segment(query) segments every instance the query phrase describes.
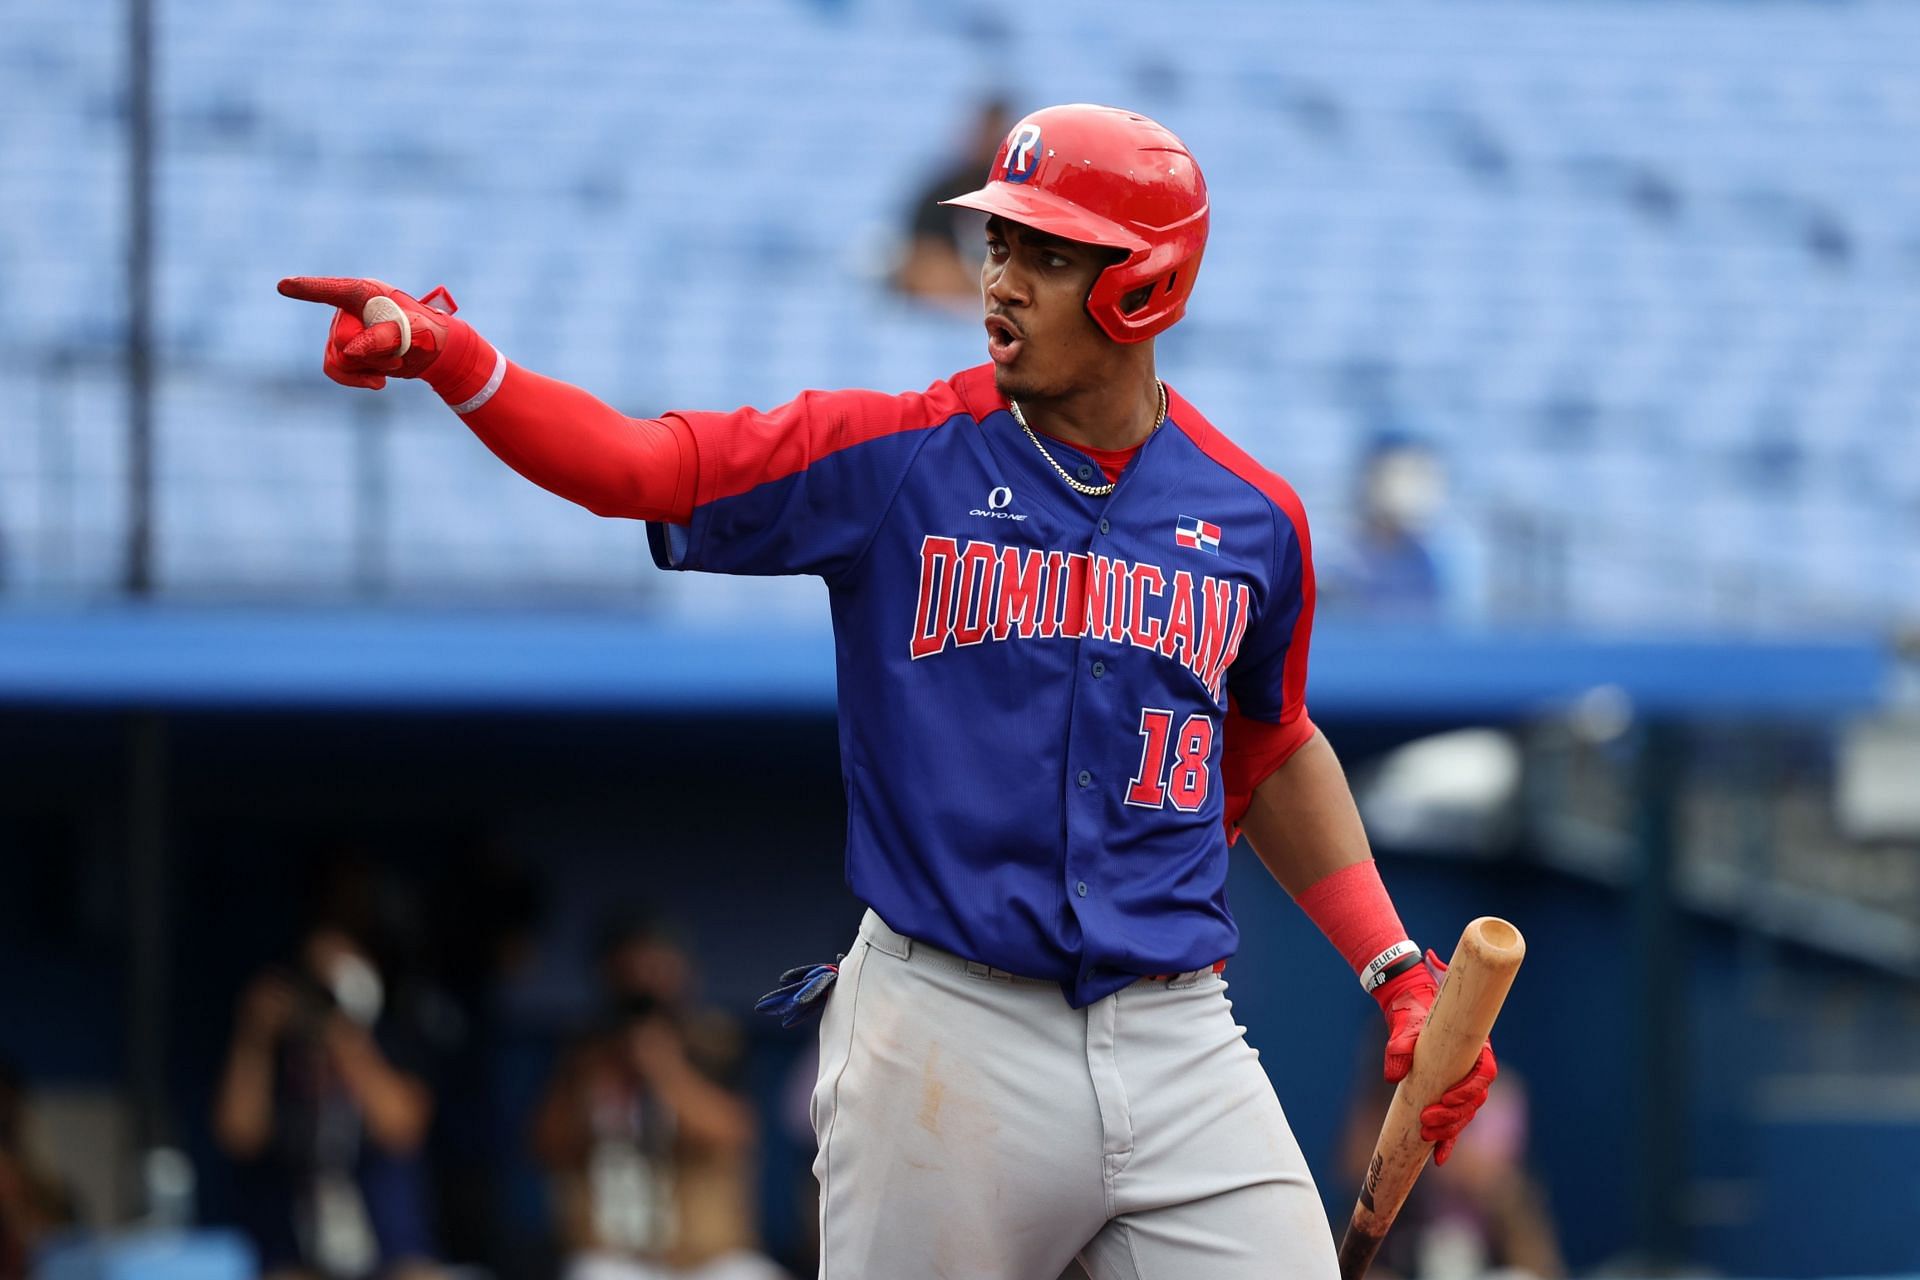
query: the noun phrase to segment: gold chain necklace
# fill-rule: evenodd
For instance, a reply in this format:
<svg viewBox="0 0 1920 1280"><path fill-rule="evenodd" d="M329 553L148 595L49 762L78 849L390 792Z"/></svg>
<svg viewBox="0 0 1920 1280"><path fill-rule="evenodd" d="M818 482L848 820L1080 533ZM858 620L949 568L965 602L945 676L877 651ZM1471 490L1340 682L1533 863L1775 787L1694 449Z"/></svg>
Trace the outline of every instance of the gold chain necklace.
<svg viewBox="0 0 1920 1280"><path fill-rule="evenodd" d="M1014 419L1063 481L1074 490L1084 495L1097 497L1109 495L1114 491L1117 482L1110 481L1102 485L1089 485L1075 478L1053 457L1027 422L1017 402L1009 398L1009 408ZM1168 396L1164 383L1156 379L1159 399L1158 412L1150 434L1162 425L1167 414Z"/></svg>

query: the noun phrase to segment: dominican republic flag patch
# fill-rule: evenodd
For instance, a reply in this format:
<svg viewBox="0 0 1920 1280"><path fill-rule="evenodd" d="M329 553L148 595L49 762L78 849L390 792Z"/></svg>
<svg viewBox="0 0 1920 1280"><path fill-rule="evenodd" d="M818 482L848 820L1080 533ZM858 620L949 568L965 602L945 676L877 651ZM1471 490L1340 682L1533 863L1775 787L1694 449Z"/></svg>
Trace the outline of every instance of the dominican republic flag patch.
<svg viewBox="0 0 1920 1280"><path fill-rule="evenodd" d="M1194 517L1183 515L1178 517L1175 539L1178 546L1200 550L1218 556L1222 532L1220 526Z"/></svg>

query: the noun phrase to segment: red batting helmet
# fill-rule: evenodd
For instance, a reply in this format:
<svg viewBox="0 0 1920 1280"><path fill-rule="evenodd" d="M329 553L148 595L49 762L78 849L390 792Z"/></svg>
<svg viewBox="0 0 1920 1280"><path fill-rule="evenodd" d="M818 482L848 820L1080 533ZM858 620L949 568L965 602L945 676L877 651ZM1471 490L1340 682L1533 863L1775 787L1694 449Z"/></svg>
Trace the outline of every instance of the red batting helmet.
<svg viewBox="0 0 1920 1280"><path fill-rule="evenodd" d="M1018 122L997 151L984 188L943 202L999 216L1063 238L1125 251L1126 257L1105 269L1095 280L1086 302L1091 317L1116 342L1140 342L1168 328L1184 314L1205 244L1210 216L1204 181L1192 155L1175 135L1147 117L1110 107L1076 104L1041 109ZM1146 299L1129 312L1122 301L1141 288L1151 289Z"/></svg>

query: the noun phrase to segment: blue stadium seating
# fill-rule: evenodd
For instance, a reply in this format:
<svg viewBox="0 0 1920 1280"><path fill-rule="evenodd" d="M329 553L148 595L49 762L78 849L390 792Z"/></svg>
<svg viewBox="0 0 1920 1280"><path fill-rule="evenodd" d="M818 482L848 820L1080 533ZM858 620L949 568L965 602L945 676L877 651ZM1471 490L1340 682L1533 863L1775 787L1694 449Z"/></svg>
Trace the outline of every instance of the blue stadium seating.
<svg viewBox="0 0 1920 1280"><path fill-rule="evenodd" d="M977 95L1003 89L1021 103L1082 98L1135 104L1180 130L1206 165L1216 202L1215 234L1190 321L1163 341L1162 368L1255 453L1296 482L1330 547L1349 516L1352 463L1383 420L1430 438L1449 460L1457 505L1450 518L1503 581L1564 583L1500 597L1498 621L1559 620L1603 628L1874 626L1920 613L1920 168L1920 11L1898 3L1817 4L1263 3L1057 7L961 0L547 3L340 0L322 7L210 2L160 8L159 306L166 372L158 403L162 580L176 594L575 595L706 611L754 607L755 589L648 575L638 531L597 521L510 476L418 389L402 388L374 409L318 380L319 317L272 294L281 273L365 272L421 289L444 280L503 350L635 411L777 402L805 385L918 386L980 357L978 325L890 297L882 279L907 200L957 140ZM8 297L0 536L15 596L100 591L116 580L125 461L110 354L124 322L126 76L116 4L29 5L0 31L0 74L13 89L0 149L0 292Z"/></svg>

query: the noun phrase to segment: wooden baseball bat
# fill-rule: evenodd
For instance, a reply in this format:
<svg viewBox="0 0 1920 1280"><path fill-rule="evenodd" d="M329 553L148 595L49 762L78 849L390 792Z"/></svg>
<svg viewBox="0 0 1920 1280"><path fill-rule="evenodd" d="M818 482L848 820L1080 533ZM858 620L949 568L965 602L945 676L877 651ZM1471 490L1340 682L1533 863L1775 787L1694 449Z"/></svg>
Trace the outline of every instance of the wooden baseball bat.
<svg viewBox="0 0 1920 1280"><path fill-rule="evenodd" d="M1415 1047L1411 1068L1395 1090L1339 1253L1341 1280L1361 1280L1434 1147L1420 1137L1419 1112L1469 1073L1498 1015L1526 950L1523 937L1509 921L1483 916L1467 924L1450 962L1448 972Z"/></svg>

